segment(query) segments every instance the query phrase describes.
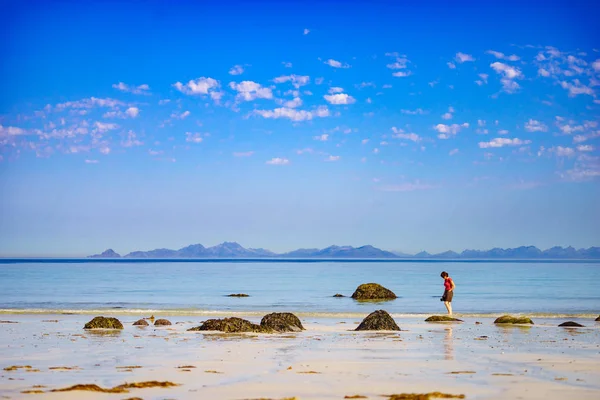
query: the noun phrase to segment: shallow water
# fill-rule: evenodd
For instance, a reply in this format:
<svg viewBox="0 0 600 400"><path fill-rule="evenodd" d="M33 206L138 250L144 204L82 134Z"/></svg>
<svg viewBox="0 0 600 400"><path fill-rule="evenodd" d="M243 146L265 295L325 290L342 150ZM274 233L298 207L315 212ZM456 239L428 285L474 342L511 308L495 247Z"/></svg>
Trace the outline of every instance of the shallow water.
<svg viewBox="0 0 600 400"><path fill-rule="evenodd" d="M525 313L537 316L559 317L565 315L596 317L600 311L600 292L597 286L600 279L600 263L588 262L405 262L222 262L87 262L83 260L55 263L39 262L11 263L0 261L0 312L96 312L108 310L116 314L143 313L166 309L170 315L210 315L216 313L258 315L273 311L291 311L307 316L339 317L363 315L381 307L396 316L442 314L445 310L439 298L443 290L443 280L438 276L442 270L448 271L457 285L453 303L455 314L482 316L503 313ZM333 294L340 293L349 296L360 283L376 282L392 289L400 298L384 303L358 302L348 298L332 298ZM227 293L248 293L248 298L229 298Z"/></svg>

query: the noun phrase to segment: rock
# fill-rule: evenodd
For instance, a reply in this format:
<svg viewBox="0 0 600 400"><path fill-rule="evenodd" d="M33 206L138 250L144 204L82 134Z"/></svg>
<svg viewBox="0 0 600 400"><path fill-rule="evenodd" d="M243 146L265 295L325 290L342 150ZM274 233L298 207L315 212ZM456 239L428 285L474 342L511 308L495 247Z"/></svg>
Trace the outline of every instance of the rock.
<svg viewBox="0 0 600 400"><path fill-rule="evenodd" d="M366 284L361 284L354 292L351 297L358 300L387 300L396 299L397 297L392 291L378 284L374 283L368 283Z"/></svg>
<svg viewBox="0 0 600 400"><path fill-rule="evenodd" d="M266 315L261 319L260 326L267 330L272 330L278 332L298 332L304 330L304 328L299 318L291 313L273 313Z"/></svg>
<svg viewBox="0 0 600 400"><path fill-rule="evenodd" d="M424 321L426 322L463 322L462 320L447 316L443 315L445 316L431 316Z"/></svg>
<svg viewBox="0 0 600 400"><path fill-rule="evenodd" d="M249 297L249 295L244 293L239 293L237 294L230 294L226 296L228 297Z"/></svg>
<svg viewBox="0 0 600 400"><path fill-rule="evenodd" d="M84 329L123 329L123 325L117 318L99 316L92 319L92 320L85 324Z"/></svg>
<svg viewBox="0 0 600 400"><path fill-rule="evenodd" d="M134 326L149 326L149 324L146 320L142 319L139 320L133 323Z"/></svg>
<svg viewBox="0 0 600 400"><path fill-rule="evenodd" d="M231 318L217 319L210 319L206 321L200 326L189 329L187 331L220 331L229 333L246 332L265 332L265 329L259 325L251 323L250 321L235 317L229 317Z"/></svg>
<svg viewBox="0 0 600 400"><path fill-rule="evenodd" d="M573 321L569 321L562 323L557 326L562 327L584 327L584 325L582 325Z"/></svg>
<svg viewBox="0 0 600 400"><path fill-rule="evenodd" d="M533 324L533 322L530 318L526 317L514 317L509 315L505 315L498 318L493 322L496 324Z"/></svg>
<svg viewBox="0 0 600 400"><path fill-rule="evenodd" d="M331 297L342 298L346 296L343 295L338 293L334 295Z"/></svg>
<svg viewBox="0 0 600 400"><path fill-rule="evenodd" d="M172 325L170 321L165 319L157 319L154 324L156 326L165 326Z"/></svg>
<svg viewBox="0 0 600 400"><path fill-rule="evenodd" d="M377 330L381 330L400 331L400 329L393 319L386 311L382 310L377 310L368 315L359 325L354 331Z"/></svg>
<svg viewBox="0 0 600 400"><path fill-rule="evenodd" d="M598 321L596 322L600 321L600 316L596 318L595 321Z"/></svg>

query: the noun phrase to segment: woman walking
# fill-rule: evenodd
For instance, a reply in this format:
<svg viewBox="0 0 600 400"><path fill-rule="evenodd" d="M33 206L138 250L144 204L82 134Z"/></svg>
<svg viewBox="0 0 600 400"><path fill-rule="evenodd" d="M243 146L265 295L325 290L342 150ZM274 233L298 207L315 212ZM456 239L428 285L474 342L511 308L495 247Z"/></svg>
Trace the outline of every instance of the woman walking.
<svg viewBox="0 0 600 400"><path fill-rule="evenodd" d="M449 274L445 271L441 272L441 276L444 280L444 293L441 299L444 303L444 304L448 311L448 315L452 316L452 307L451 303L453 298L453 293L455 286L454 282L449 276Z"/></svg>

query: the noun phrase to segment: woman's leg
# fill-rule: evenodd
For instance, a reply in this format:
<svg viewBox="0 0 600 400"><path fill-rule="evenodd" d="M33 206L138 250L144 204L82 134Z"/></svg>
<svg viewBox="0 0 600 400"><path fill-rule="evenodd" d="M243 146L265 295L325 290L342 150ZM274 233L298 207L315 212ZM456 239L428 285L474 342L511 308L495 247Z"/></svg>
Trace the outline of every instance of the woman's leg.
<svg viewBox="0 0 600 400"><path fill-rule="evenodd" d="M452 307L450 302L446 301L444 303L445 307L446 306L448 313L448 315L452 315Z"/></svg>

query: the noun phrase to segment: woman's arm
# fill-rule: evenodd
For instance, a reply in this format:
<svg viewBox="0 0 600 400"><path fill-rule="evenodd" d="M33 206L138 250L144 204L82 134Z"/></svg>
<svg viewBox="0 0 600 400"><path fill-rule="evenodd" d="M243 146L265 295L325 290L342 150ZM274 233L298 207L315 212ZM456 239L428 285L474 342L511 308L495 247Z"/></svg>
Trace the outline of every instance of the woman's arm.
<svg viewBox="0 0 600 400"><path fill-rule="evenodd" d="M451 290L453 291L455 289L455 285L453 280L451 280L451 285L452 283Z"/></svg>

